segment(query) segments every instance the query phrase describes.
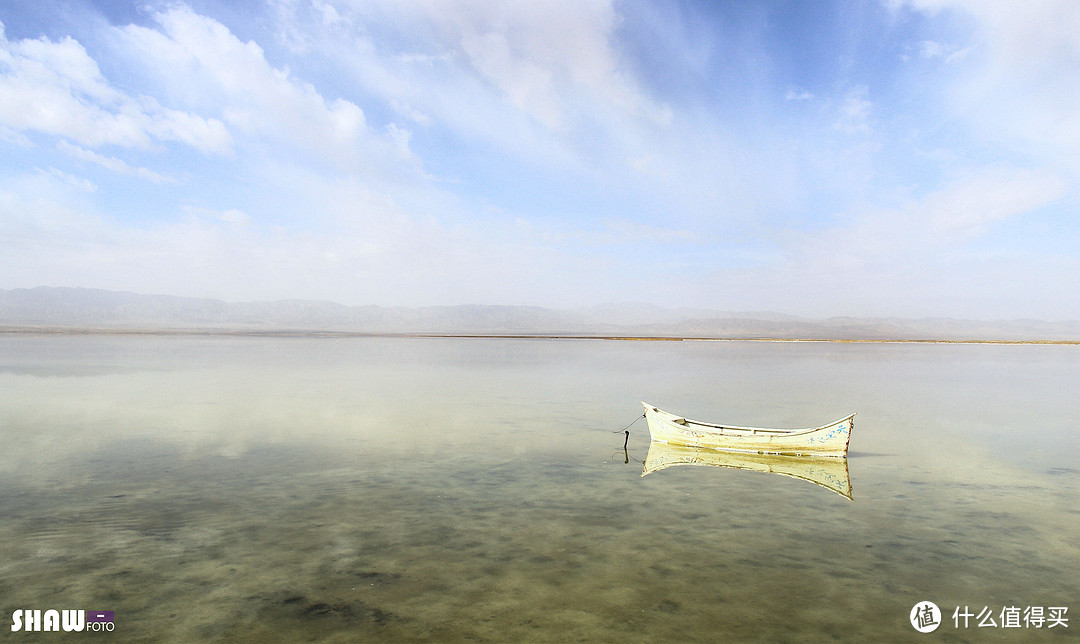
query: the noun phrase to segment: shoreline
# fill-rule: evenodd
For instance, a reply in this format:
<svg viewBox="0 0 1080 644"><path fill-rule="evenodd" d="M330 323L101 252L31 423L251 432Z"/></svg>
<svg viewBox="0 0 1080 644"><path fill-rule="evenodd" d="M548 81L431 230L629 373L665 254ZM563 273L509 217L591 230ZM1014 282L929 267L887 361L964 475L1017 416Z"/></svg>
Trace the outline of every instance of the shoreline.
<svg viewBox="0 0 1080 644"><path fill-rule="evenodd" d="M879 344L981 344L1004 345L1080 345L1080 340L963 338L848 338L774 337L760 336L732 337L710 336L647 336L577 333L521 333L417 332L375 332L299 329L177 328L52 327L48 326L19 325L15 326L0 326L0 336L92 336L226 337L307 338L407 338L585 340L665 342L757 342L802 343Z"/></svg>

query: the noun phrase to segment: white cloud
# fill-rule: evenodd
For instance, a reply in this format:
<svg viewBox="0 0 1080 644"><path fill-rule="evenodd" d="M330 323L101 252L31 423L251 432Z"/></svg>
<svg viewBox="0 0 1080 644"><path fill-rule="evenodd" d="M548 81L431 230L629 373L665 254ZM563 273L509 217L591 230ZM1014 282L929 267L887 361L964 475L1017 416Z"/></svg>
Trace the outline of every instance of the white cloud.
<svg viewBox="0 0 1080 644"><path fill-rule="evenodd" d="M268 0L267 5L274 12L277 31L276 38L294 54L306 55L315 49L338 29L347 29L351 27L351 21L340 13L332 3L324 0ZM314 24L315 29L306 28Z"/></svg>
<svg viewBox="0 0 1080 644"><path fill-rule="evenodd" d="M960 61L972 54L975 50L974 46L962 48L954 44L932 40L925 40L918 42L915 46L919 58L925 61L940 60L947 64L952 64ZM905 60L910 60L910 56L906 55L901 57Z"/></svg>
<svg viewBox="0 0 1080 644"><path fill-rule="evenodd" d="M533 224L495 219L486 222L421 215L352 177L330 179L317 173L299 173L287 168L292 198L285 192L275 192L276 199L296 199L317 215L301 226L268 222L265 216L233 208L182 206L176 218L133 226L98 212L89 192L95 186L60 172L42 172L8 179L0 188L0 268L5 288L53 284L240 300L294 298L335 300L351 304L409 305L477 303L525 303L559 307L630 298L641 279L656 281L655 264L672 265L672 258L637 257L635 249L645 243L650 249L695 241L691 232L656 228L613 219L586 233L574 226L539 231ZM631 255L629 266L618 257Z"/></svg>
<svg viewBox="0 0 1080 644"><path fill-rule="evenodd" d="M147 230L95 226L77 213L64 212L63 223L47 234L48 257L41 254L43 211L38 208L33 223L36 228L21 237L30 244L19 244L5 235L5 281L14 284L59 283L155 293L218 297L235 300L297 298L391 305L500 301L551 296L551 280L560 279L558 264L536 261L537 249L479 240L474 232L445 229L431 222L365 226L332 232L306 232L256 225L234 212L191 214L186 219ZM491 279L492 266L498 266L500 280Z"/></svg>
<svg viewBox="0 0 1080 644"><path fill-rule="evenodd" d="M278 68L270 64L263 49L253 41L243 42L219 21L196 13L183 4L153 15L160 29L131 25L119 29L119 34L138 58L151 70L170 68L170 73L157 79L166 94L183 96L203 110L217 112L251 147L285 147L287 154L302 154L298 162L324 164L341 171L362 171L375 175L386 172L394 159L407 162L396 166L415 172L420 162L408 149L408 131L399 125L380 132L369 127L363 110L355 103L342 97L326 97L312 84L292 75L287 68ZM322 16L331 15L332 7L326 4L318 13Z"/></svg>
<svg viewBox="0 0 1080 644"><path fill-rule="evenodd" d="M994 223L1023 216L1060 198L1065 194L1067 184L1057 176L1025 170L991 167L956 178L943 187L893 209L871 208L857 213L840 225L803 239L793 255L797 262L856 268L879 265L909 265L913 260L922 261L931 253L949 252L985 233ZM842 253L829 253L830 248L844 249Z"/></svg>
<svg viewBox="0 0 1080 644"><path fill-rule="evenodd" d="M1045 300L1027 312L1033 316L1058 317L1071 308L1047 294L1063 292L1076 278L1059 273L1059 264L1076 265L1076 258L1054 257L1015 242L1004 248L983 246L978 242L1006 220L1021 219L1064 197L1068 184L1052 174L990 166L952 179L944 187L891 208L865 207L843 216L832 226L807 232L785 231L778 240L784 259L744 271L731 271L716 279L735 285L730 295L761 307L794 310L799 306L809 315L855 314L883 314L915 317L949 311L953 316L969 308L982 314L1017 318L1018 312L1008 312L1009 302ZM1043 278L1025 287L1015 282L1018 275L1059 275L1054 285ZM990 301L990 295L1007 282L1012 286L999 292L1000 304Z"/></svg>
<svg viewBox="0 0 1080 644"><path fill-rule="evenodd" d="M963 241L984 232L988 225L1013 217L1020 216L1060 198L1066 193L1068 186L1060 177L1043 172L990 168L958 180L946 188L932 193L909 209L923 222L932 241Z"/></svg>
<svg viewBox="0 0 1080 644"><path fill-rule="evenodd" d="M939 42L927 40L920 42L918 45L920 56L925 59L931 59L945 56L946 46Z"/></svg>
<svg viewBox="0 0 1080 644"><path fill-rule="evenodd" d="M67 138L91 148L109 144L127 147L149 148L155 141L175 141L184 143L206 152L223 152L229 147L229 135L221 121L163 107L150 97L130 96L117 89L102 75L98 66L81 44L68 36L54 42L46 37L9 42L0 28L0 125L18 131L35 131Z"/></svg>
<svg viewBox="0 0 1080 644"><path fill-rule="evenodd" d="M872 131L868 122L874 106L868 98L870 89L864 85L859 85L847 91L843 97L839 106L837 118L833 125L835 129L847 134L868 134Z"/></svg>
<svg viewBox="0 0 1080 644"><path fill-rule="evenodd" d="M467 54L473 66L485 77L501 89L515 107L537 119L548 128L559 129L562 125L562 111L555 87L552 69L529 60L515 56L505 35L500 33L489 32L466 37L462 41L462 47Z"/></svg>
<svg viewBox="0 0 1080 644"><path fill-rule="evenodd" d="M670 110L646 96L624 69L614 46L615 30L618 18L612 3L605 0L554 2L487 3L477 0L435 1L415 4L418 11L412 16L429 22L441 32L446 43L463 53L470 66L501 91L513 105L550 128L559 129L581 109L580 101L584 98L610 109L663 123L670 118Z"/></svg>
<svg viewBox="0 0 1080 644"><path fill-rule="evenodd" d="M924 53L947 55L946 62L964 62L966 75L948 89L949 107L984 138L1029 154L1054 155L1057 163L1075 173L1080 173L1080 102L1080 5L1072 0L1033 0L1022 2L1003 0L911 0L903 4L943 19L947 12L962 15L977 26L969 46L942 43L924 47Z"/></svg>
<svg viewBox="0 0 1080 644"><path fill-rule="evenodd" d="M322 41L309 44L353 74L351 79L363 90L393 106L398 114L425 127L444 127L461 139L492 147L523 162L578 173L597 172L598 163L614 157L625 159L641 156L649 136L674 122L674 110L645 91L619 53L616 30L619 18L610 1L489 3L475 0L416 2L338 0L332 3L341 19L340 29L328 31ZM293 30L311 31L316 21L304 3L280 2L279 20Z"/></svg>
<svg viewBox="0 0 1080 644"><path fill-rule="evenodd" d="M1020 3L1004 0L909 0L907 4L936 15L943 10L960 11L975 18L988 37L986 43L999 61L1010 66L1024 67L1065 64L1064 54L1080 52L1080 7L1071 0L1030 0Z"/></svg>
<svg viewBox="0 0 1080 644"><path fill-rule="evenodd" d="M157 184L172 183L177 183L175 179L160 174L143 167L133 167L120 159L103 155L69 143L62 139L57 145L58 150L76 159L94 164L119 174L141 178Z"/></svg>
<svg viewBox="0 0 1080 644"><path fill-rule="evenodd" d="M395 112L401 115L407 119L427 128L434 124L434 120L428 115L414 108L406 102L401 101L393 98L390 103Z"/></svg>
<svg viewBox="0 0 1080 644"><path fill-rule="evenodd" d="M89 204L89 197L97 191L97 186L89 181L54 169L3 177L0 181L0 248L4 249L1 259L4 275L28 284L45 284L33 277L35 271L45 268L56 257L58 248L63 249L80 239L98 237L106 226L100 218L84 214Z"/></svg>

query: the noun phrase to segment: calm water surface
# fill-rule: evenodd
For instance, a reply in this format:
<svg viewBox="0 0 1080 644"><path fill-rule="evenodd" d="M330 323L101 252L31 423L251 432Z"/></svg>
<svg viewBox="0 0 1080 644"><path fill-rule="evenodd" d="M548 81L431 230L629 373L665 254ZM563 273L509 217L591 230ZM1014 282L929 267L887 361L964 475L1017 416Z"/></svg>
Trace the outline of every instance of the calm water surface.
<svg viewBox="0 0 1080 644"><path fill-rule="evenodd" d="M1003 642L1076 641L1080 632L1080 346L1035 346L425 339L45 337L0 336L0 628L5 640L58 641L72 636L8 632L16 608L113 610L116 631L92 636L119 641L534 641ZM682 466L640 476L650 440L643 419L632 426L626 453L620 429L639 415L641 399L690 417L746 425L793 427L821 424L858 411L848 464L854 501L799 479L743 470ZM1010 606L1068 607L1069 627L1002 629L998 612ZM908 624L909 609L922 599L936 602L945 614L939 631L922 636ZM999 627L954 626L952 612L962 606L992 610Z"/></svg>

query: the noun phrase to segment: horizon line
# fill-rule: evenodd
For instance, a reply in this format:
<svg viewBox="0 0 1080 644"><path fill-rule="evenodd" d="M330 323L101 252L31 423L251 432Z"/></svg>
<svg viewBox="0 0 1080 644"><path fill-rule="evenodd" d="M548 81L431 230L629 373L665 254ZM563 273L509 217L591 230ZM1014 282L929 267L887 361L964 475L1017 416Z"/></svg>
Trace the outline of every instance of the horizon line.
<svg viewBox="0 0 1080 644"><path fill-rule="evenodd" d="M344 338L452 339L545 340L653 341L658 342L758 342L789 343L886 344L976 344L999 345L1080 345L1080 340L1053 340L1039 339L1017 340L986 339L884 338L825 338L787 337L651 336L557 333L412 333L343 331L304 329L274 329L254 330L235 328L195 328L81 327L34 325L5 325L0 322L0 335L97 336L111 335L122 336L307 338L339 339Z"/></svg>

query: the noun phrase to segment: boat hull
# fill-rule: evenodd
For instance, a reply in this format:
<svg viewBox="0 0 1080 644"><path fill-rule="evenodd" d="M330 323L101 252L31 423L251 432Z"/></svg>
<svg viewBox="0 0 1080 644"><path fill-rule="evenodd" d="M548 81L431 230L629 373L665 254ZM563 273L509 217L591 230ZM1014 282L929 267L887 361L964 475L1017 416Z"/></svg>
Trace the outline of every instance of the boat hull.
<svg viewBox="0 0 1080 644"><path fill-rule="evenodd" d="M643 402L652 440L657 442L735 452L832 457L846 457L854 414L821 427L798 429L780 429L728 426L690 420L662 410Z"/></svg>

